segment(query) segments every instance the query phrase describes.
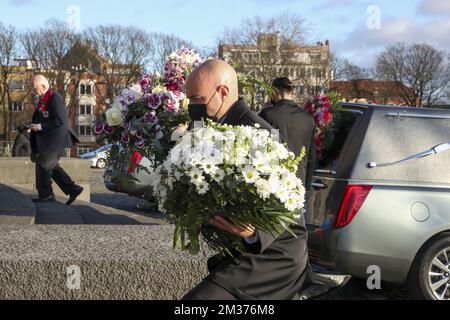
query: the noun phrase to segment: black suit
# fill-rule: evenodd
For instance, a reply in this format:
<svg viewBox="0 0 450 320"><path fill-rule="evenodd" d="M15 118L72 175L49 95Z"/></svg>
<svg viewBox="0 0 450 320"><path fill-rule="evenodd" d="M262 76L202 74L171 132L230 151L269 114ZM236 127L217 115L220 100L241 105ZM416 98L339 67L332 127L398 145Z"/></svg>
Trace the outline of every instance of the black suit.
<svg viewBox="0 0 450 320"><path fill-rule="evenodd" d="M32 123L42 125L42 130L37 132L32 132L30 137L32 152L37 155L36 166L36 187L39 193L39 198L45 198L53 195L52 182L52 178L66 195L74 194L78 188L68 175L59 165L58 161L64 154L64 150L73 146L74 143L79 143L79 140L69 125L67 110L61 95L57 93L53 93L48 102L46 110L49 113L47 118L37 108L33 115Z"/></svg>
<svg viewBox="0 0 450 320"><path fill-rule="evenodd" d="M315 140L316 126L315 121L313 116L302 109L291 100L282 99L272 107L266 108L261 111L259 115L272 126L279 131L282 140L286 142L290 151L294 152L296 156L300 155L303 147L305 148L306 154L299 166L298 176L304 183L306 190L310 191L313 178L317 153L316 148L316 138ZM307 277L303 288L301 294L304 297L312 298L326 293L338 285L336 283L313 272L310 266L308 266ZM308 197L309 192L305 195Z"/></svg>
<svg viewBox="0 0 450 320"><path fill-rule="evenodd" d="M313 116L303 110L291 100L280 100L275 106L264 109L260 112L259 116L269 123L270 125L279 130L281 136L287 143L289 150L293 152L297 156L299 156L303 147L306 149L306 156L302 161L300 165L298 175L304 183L307 190L309 190L311 185L316 158L316 147L315 138L316 126Z"/></svg>
<svg viewBox="0 0 450 320"><path fill-rule="evenodd" d="M307 231L302 217L297 226L290 226L297 236L297 238L286 232L276 239L270 234L257 230L259 241L252 245L246 244L249 253L242 254L235 257L222 260L216 256L207 261L210 274L203 282L183 298L187 300L211 299L216 300L228 300L232 298L248 300L259 299L277 300L297 298L303 286L308 273ZM221 120L222 124L237 125L250 125L259 124L262 128L270 130L274 129L269 124L249 109L243 100L239 100Z"/></svg>

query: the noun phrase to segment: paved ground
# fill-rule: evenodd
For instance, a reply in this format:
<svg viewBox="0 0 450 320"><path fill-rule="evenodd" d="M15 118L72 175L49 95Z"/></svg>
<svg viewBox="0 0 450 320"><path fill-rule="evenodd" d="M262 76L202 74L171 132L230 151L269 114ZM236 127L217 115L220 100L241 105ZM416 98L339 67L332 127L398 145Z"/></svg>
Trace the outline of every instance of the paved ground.
<svg viewBox="0 0 450 320"><path fill-rule="evenodd" d="M125 195L114 193L107 190L103 182L103 170L95 169L91 169L91 202L121 210L130 211L139 214L149 215L150 214L157 219L164 221L164 217L147 208L145 201ZM325 300L402 300L409 299L408 292L403 288L388 284L382 284L382 290L371 290L367 289L366 280L355 279L351 279L346 286L323 298Z"/></svg>

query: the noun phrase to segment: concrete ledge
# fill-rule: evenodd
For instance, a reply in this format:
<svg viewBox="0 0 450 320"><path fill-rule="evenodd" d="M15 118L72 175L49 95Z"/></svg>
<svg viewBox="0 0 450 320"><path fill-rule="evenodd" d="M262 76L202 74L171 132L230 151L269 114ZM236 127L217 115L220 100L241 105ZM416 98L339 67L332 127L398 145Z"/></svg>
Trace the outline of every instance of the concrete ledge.
<svg viewBox="0 0 450 320"><path fill-rule="evenodd" d="M0 225L29 225L33 224L35 220L36 212L35 207L31 200L27 196L16 190L7 186L0 184Z"/></svg>
<svg viewBox="0 0 450 320"><path fill-rule="evenodd" d="M80 225L84 224L83 220L73 207L65 205L64 203L56 202L49 203L43 203L35 204L36 209L36 213L35 224L42 225Z"/></svg>
<svg viewBox="0 0 450 320"><path fill-rule="evenodd" d="M30 226L24 227L0 226L0 299L37 299L41 300L54 299L105 299L109 300L124 299L132 299L171 300L180 298L207 275L206 255L192 256L176 252L172 248L173 226ZM67 268L74 265L79 267L81 275L80 290L70 290L67 284L71 279L68 275Z"/></svg>
<svg viewBox="0 0 450 320"><path fill-rule="evenodd" d="M29 158L0 158L0 183L11 186L37 192L35 185L35 164L31 162ZM90 169L90 163L88 160L84 160L72 158L65 158L60 160L60 164L64 169L76 183L85 189L78 199L86 202L90 202L90 185L89 181ZM56 196L66 196L54 182L53 185L54 191Z"/></svg>

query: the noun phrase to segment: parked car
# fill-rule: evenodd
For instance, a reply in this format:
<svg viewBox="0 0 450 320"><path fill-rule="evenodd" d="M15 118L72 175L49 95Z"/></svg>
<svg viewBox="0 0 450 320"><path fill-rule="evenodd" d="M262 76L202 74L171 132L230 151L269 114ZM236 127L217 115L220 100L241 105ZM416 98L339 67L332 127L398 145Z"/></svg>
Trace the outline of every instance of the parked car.
<svg viewBox="0 0 450 320"><path fill-rule="evenodd" d="M311 195L307 204L306 220L309 232L309 243L311 260L316 263L361 278L369 278L372 265L380 268L382 281L409 285L413 294L424 299L449 300L450 294L450 110L383 106L358 104L344 104L340 116L340 121L335 133L335 141L326 149L315 173Z"/></svg>
<svg viewBox="0 0 450 320"><path fill-rule="evenodd" d="M112 146L112 144L109 144L102 147L94 151L86 153L82 155L80 155L80 158L86 160L90 160L91 164L91 167L97 168L104 169L107 167L107 154L110 149Z"/></svg>

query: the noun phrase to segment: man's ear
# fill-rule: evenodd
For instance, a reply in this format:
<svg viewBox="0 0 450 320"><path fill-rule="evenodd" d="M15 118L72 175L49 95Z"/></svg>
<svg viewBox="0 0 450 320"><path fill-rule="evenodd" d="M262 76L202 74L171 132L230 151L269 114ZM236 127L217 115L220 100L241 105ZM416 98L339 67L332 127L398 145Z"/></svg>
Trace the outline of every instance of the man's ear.
<svg viewBox="0 0 450 320"><path fill-rule="evenodd" d="M219 90L220 96L221 94L222 99L226 99L224 98L228 97L230 91L228 87L226 86L221 86Z"/></svg>

